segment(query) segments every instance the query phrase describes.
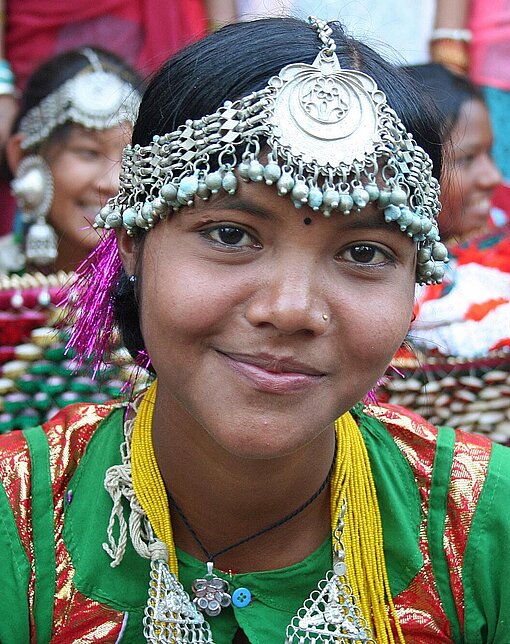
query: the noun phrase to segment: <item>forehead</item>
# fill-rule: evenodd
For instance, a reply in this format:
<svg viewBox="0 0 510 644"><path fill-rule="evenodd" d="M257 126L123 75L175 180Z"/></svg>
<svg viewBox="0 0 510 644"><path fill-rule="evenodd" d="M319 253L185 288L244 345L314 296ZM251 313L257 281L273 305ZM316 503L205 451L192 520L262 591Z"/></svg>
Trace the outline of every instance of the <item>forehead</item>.
<svg viewBox="0 0 510 644"><path fill-rule="evenodd" d="M492 131L488 109L482 101L477 99L472 99L464 103L461 108L458 119L451 133L451 140L454 145L475 145L479 143L491 143L492 137Z"/></svg>
<svg viewBox="0 0 510 644"><path fill-rule="evenodd" d="M47 142L47 147L54 145L59 146L77 143L91 144L106 149L115 148L115 157L120 159L123 147L127 144L132 129L129 123L123 123L109 128L101 129L90 129L75 123L67 123L52 134Z"/></svg>

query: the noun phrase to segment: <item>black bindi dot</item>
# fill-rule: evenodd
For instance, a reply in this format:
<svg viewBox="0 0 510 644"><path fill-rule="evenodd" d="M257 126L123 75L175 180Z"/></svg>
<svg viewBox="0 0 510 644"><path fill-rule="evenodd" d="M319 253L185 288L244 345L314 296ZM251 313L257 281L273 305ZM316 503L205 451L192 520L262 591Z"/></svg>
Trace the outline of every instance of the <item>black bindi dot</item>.
<svg viewBox="0 0 510 644"><path fill-rule="evenodd" d="M310 217L306 217L305 219L304 217L303 223L306 225L310 225L312 223L312 219Z"/></svg>

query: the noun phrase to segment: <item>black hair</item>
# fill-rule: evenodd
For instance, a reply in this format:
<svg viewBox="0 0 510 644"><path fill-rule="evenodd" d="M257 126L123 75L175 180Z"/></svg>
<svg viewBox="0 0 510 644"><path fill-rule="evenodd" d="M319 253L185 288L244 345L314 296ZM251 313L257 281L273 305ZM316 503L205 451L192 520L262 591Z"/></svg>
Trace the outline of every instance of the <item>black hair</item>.
<svg viewBox="0 0 510 644"><path fill-rule="evenodd" d="M480 89L466 76L455 73L437 62L424 64L404 67L404 71L411 77L412 81L420 87L433 102L442 123L442 137L445 142L449 139L452 131L459 119L462 107L471 100L478 100L485 104L483 95Z"/></svg>
<svg viewBox="0 0 510 644"><path fill-rule="evenodd" d="M182 50L167 62L152 80L143 98L132 139L132 144L149 145L153 136L172 132L189 119L198 119L207 114L212 114L227 100L235 100L265 87L268 80L288 64L299 62L311 64L321 49L321 43L314 28L304 21L292 18L270 18L229 25ZM441 150L437 123L422 108L420 98L409 89L408 77L403 71L386 61L369 47L347 35L339 23L330 23L337 54L341 67L359 70L372 77L417 143L425 149L433 161L434 175L439 179L441 168ZM135 357L144 348L138 317L132 312L137 306L134 290L135 286L123 272L116 301L116 319L127 347ZM139 243L143 244L143 233Z"/></svg>

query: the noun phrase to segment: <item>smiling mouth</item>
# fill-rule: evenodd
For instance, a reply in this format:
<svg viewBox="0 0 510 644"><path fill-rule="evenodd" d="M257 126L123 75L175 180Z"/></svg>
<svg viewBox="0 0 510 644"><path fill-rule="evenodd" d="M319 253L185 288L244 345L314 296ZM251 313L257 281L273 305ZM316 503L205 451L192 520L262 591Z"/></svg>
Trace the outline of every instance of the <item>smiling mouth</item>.
<svg viewBox="0 0 510 644"><path fill-rule="evenodd" d="M474 211L483 214L490 212L491 202L491 198L482 198L472 202L470 208Z"/></svg>
<svg viewBox="0 0 510 644"><path fill-rule="evenodd" d="M287 394L302 391L319 383L324 379L325 373L291 358L278 357L267 354L252 355L217 352L234 372L258 390L275 394Z"/></svg>

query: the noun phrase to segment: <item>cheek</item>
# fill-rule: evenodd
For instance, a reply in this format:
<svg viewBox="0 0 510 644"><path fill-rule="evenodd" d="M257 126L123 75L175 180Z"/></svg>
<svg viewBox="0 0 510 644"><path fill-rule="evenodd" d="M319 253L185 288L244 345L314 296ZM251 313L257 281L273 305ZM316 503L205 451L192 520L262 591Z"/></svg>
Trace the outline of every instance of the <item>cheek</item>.
<svg viewBox="0 0 510 644"><path fill-rule="evenodd" d="M361 306L358 313L358 320L353 320L352 327L357 330L352 336L358 347L361 354L365 356L366 360L377 364L377 369L384 369L404 340L410 327L414 300L414 280L408 278L396 282L390 288L381 290L376 297L360 299Z"/></svg>
<svg viewBox="0 0 510 644"><path fill-rule="evenodd" d="M147 347L162 338L171 338L177 342L190 344L198 338L203 338L213 333L231 317L235 305L233 293L240 293L236 286L222 283L213 272L204 272L202 265L183 253L173 252L170 248L164 255L160 253L144 262L141 283L141 319L142 331Z"/></svg>
<svg viewBox="0 0 510 644"><path fill-rule="evenodd" d="M65 214L67 218L72 216L72 207L70 202L76 198L83 189L84 180L82 172L72 164L66 168L61 161L51 168L53 177L54 190L54 194L50 216L65 219L62 214ZM63 226L66 221L62 221Z"/></svg>
<svg viewBox="0 0 510 644"><path fill-rule="evenodd" d="M462 226L463 212L470 193L470 188L471 182L469 176L464 172L459 170L442 180L442 209L439 218L439 222L441 235L445 238L455 234Z"/></svg>

